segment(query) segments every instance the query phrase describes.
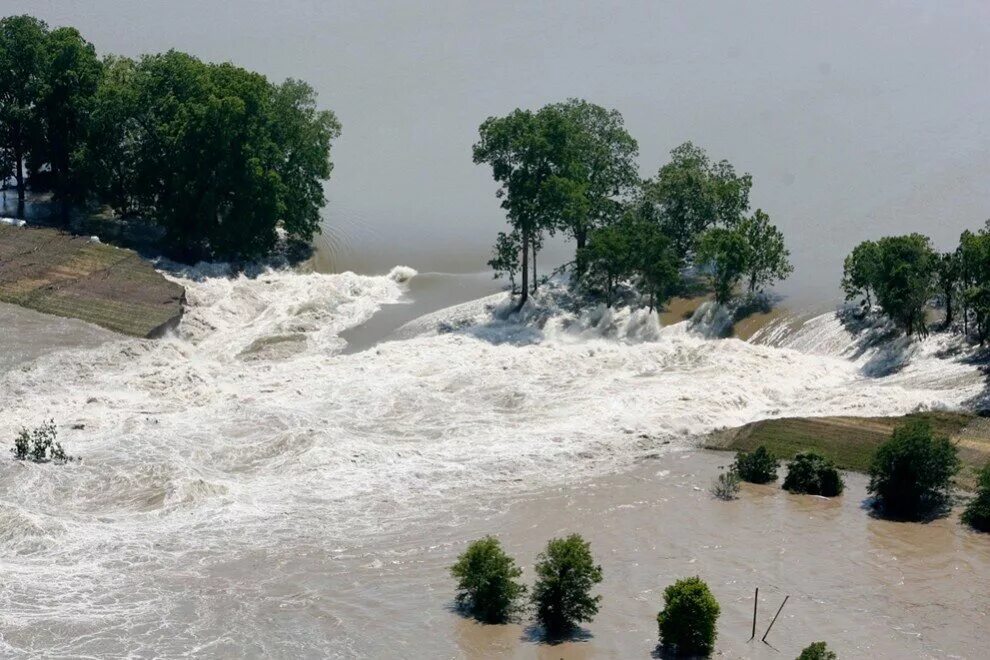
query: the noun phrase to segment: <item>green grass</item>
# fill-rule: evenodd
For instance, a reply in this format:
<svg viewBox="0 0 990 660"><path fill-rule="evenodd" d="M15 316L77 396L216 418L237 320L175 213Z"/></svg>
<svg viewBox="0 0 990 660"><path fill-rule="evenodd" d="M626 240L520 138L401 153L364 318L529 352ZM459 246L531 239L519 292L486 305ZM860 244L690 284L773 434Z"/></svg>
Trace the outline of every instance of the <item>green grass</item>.
<svg viewBox="0 0 990 660"><path fill-rule="evenodd" d="M762 445L784 461L803 451L813 450L831 459L841 469L862 472L867 472L877 447L887 440L895 427L911 419L922 419L928 421L938 435L946 436L956 441L964 467L957 479L960 486L967 488L972 486L976 471L990 459L990 435L973 415L966 413L930 412L896 417L882 417L862 418L855 417L789 418L765 420L734 429L714 433L705 444L706 448L736 451L751 451Z"/></svg>

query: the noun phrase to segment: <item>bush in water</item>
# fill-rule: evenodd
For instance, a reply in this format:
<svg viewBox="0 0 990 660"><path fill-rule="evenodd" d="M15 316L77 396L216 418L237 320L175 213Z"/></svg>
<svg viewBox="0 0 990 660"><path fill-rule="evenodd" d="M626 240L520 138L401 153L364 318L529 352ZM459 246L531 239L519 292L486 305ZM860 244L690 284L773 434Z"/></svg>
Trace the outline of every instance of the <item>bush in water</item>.
<svg viewBox="0 0 990 660"><path fill-rule="evenodd" d="M930 424L924 421L912 421L896 429L888 442L878 448L869 471L870 479L868 491L876 497L876 506L887 515L901 518L918 519L941 509L948 503L951 492L952 478L959 470L960 464L956 447L946 438L934 438Z"/></svg>
<svg viewBox="0 0 990 660"><path fill-rule="evenodd" d="M751 453L741 452L737 453L733 469L743 481L759 484L769 483L777 480L777 458L762 445Z"/></svg>
<svg viewBox="0 0 990 660"><path fill-rule="evenodd" d="M62 446L57 440L57 428L53 420L49 420L30 432L25 428L21 429L14 441L14 445L11 450L16 460L30 460L41 463L50 461L61 464L78 459L74 457L67 455Z"/></svg>
<svg viewBox="0 0 990 660"><path fill-rule="evenodd" d="M457 602L479 620L489 623L505 622L518 608L519 599L525 594L526 587L515 580L522 575L521 569L515 565L515 561L503 551L498 540L491 535L471 543L450 570L458 582Z"/></svg>
<svg viewBox="0 0 990 660"><path fill-rule="evenodd" d="M840 495L844 489L844 482L832 461L814 452L800 453L788 464L786 476L782 488L791 492L818 495L829 497Z"/></svg>
<svg viewBox="0 0 990 660"><path fill-rule="evenodd" d="M537 578L532 595L532 602L536 610L536 618L550 637L569 632L580 622L591 621L598 611L599 596L591 596L591 589L603 580L601 567L595 564L588 544L580 535L574 534L564 539L553 539L549 541L545 551L538 556L535 568Z"/></svg>
<svg viewBox="0 0 990 660"><path fill-rule="evenodd" d="M664 608L657 616L661 644L674 650L678 656L708 655L713 649L717 633L716 624L720 611L720 606L705 583L698 576L679 580L664 590Z"/></svg>
<svg viewBox="0 0 990 660"><path fill-rule="evenodd" d="M962 515L963 522L980 531L990 532L990 462L980 471L977 494L967 505Z"/></svg>
<svg viewBox="0 0 990 660"><path fill-rule="evenodd" d="M837 655L832 651L828 649L825 641L819 641L807 646L795 660L837 660Z"/></svg>
<svg viewBox="0 0 990 660"><path fill-rule="evenodd" d="M720 473L711 486L710 491L717 499L730 500L735 499L740 489L740 479L738 475L734 470L730 470Z"/></svg>

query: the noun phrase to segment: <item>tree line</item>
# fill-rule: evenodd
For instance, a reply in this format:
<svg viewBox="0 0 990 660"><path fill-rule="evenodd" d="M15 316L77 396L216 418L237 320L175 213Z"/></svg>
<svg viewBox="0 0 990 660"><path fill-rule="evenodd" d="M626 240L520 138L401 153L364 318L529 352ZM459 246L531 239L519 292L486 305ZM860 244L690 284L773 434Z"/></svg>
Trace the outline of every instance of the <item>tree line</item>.
<svg viewBox="0 0 990 660"><path fill-rule="evenodd" d="M865 241L857 245L845 259L841 286L848 301L857 301L864 312L877 312L909 335L928 333L927 310L934 306L944 309L943 329L956 331L983 344L990 335L990 220L987 225L975 232L967 230L962 233L957 247L953 251L939 252L934 249L929 238L918 233L884 237L876 241Z"/></svg>
<svg viewBox="0 0 990 660"><path fill-rule="evenodd" d="M0 19L0 181L14 180L20 202L28 189L51 192L66 219L72 208L108 207L122 218L142 217L156 222L164 231L165 246L174 256L188 260L210 257L250 258L264 255L276 245L279 228L290 238L308 242L320 229L319 212L325 202L323 183L331 174L330 146L341 130L334 113L317 108L315 91L305 82L290 79L275 85L262 75L228 63L212 64L175 50L133 58L97 55L95 48L73 27L50 28L42 21L27 15Z"/></svg>
<svg viewBox="0 0 990 660"><path fill-rule="evenodd" d="M519 307L538 286L537 257L546 237L561 233L575 242L574 275L587 289L600 293L610 307L618 284L631 281L645 295L652 310L683 289L683 274L690 269L707 274L718 303L727 303L742 283L753 294L792 273L782 234L760 208L750 214L751 174L738 174L728 160L713 162L703 150L688 141L671 152L671 161L659 168L655 177L642 180L637 170L638 144L625 128L621 114L577 98L531 111L518 109L503 117L490 117L479 127L479 140L473 147L474 163L490 165L510 228L497 236L490 265L498 276L507 275L515 293L517 274L521 280Z"/></svg>

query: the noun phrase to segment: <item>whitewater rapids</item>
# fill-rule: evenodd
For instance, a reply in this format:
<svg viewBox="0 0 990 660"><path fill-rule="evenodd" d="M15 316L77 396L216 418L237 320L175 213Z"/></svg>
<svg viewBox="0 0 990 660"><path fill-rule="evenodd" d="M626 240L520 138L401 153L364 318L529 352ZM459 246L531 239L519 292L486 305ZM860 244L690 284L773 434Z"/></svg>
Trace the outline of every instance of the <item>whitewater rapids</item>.
<svg viewBox="0 0 990 660"><path fill-rule="evenodd" d="M229 566L319 547L339 553L375 537L407 531L420 520L441 515L459 501L565 483L621 470L646 455L691 447L702 433L767 417L805 415L878 415L957 407L981 394L983 382L974 367L938 356L945 340L862 348L830 313L793 328L769 327L755 342L707 339L684 323L662 328L647 314L620 315L599 308L562 324L553 318L536 328L528 319L485 320L487 306L498 306L504 294L426 317L405 327L397 339L348 356L341 333L366 321L383 305L401 302L412 269L397 268L385 277L269 272L250 278L205 277L192 272L172 276L186 288L189 306L178 331L160 341L115 339L85 348L56 351L0 374L0 439L11 439L19 428L54 418L64 446L84 461L60 467L0 461L0 654L75 654L96 632L118 638L123 649L154 655L174 633L185 649L198 648L197 627L217 626L198 599L197 580L218 579ZM24 648L33 625L58 626L62 646ZM269 593L258 583L256 597L291 602L298 595ZM181 631L169 631L169 621L196 620Z"/></svg>

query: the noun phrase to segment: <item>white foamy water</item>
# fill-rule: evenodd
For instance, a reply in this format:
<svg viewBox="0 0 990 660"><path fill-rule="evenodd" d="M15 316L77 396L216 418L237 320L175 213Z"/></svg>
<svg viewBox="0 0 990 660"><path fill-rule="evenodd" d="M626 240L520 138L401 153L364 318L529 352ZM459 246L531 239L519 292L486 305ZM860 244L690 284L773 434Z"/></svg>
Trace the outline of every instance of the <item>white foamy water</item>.
<svg viewBox="0 0 990 660"><path fill-rule="evenodd" d="M0 374L0 438L12 438L17 428L55 418L67 449L85 460L59 468L0 459L0 654L163 654L263 650L272 627L261 624L274 608L313 607L324 595L285 589L276 576L315 548L344 555L347 549L450 514L457 502L569 482L619 470L646 454L690 446L699 433L771 416L845 414L875 415L956 406L980 393L982 382L973 367L935 357L940 339L897 349L853 348L853 338L830 316L813 319L796 332L766 343L706 339L683 323L661 329L653 316L596 309L581 313L531 306L520 315L509 314L502 294L434 314L407 325L397 339L348 356L339 333L367 321L381 306L399 301L413 270L398 268L385 277L268 272L253 278L182 278L190 305L177 333L160 341L120 339L87 348L58 351ZM328 647L320 630L281 630L303 655ZM222 623L209 604L233 591L244 610L231 612L237 623Z"/></svg>

